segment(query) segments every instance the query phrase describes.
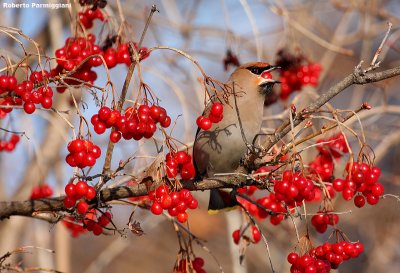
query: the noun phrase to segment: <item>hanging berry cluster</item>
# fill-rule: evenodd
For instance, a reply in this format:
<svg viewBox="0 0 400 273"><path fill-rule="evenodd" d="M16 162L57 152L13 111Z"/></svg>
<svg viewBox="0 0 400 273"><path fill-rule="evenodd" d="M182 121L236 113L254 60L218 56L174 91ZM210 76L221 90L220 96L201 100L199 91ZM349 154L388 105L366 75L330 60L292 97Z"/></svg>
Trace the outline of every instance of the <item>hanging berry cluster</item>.
<svg viewBox="0 0 400 273"><path fill-rule="evenodd" d="M63 220L64 225L70 230L72 237L76 237L88 231L92 232L95 236L99 236L103 233L103 229L111 222L113 217L111 213L107 211L106 212L96 211L95 209L91 209L84 215L83 219L78 219L70 217L65 217Z"/></svg>
<svg viewBox="0 0 400 273"><path fill-rule="evenodd" d="M96 190L91 186L87 185L87 183L83 181L78 181L76 184L70 183L66 185L65 190L66 197L64 199L64 206L69 209L74 207L76 204L76 210L79 214L83 215L87 212L89 207L87 201L89 201L96 197Z"/></svg>
<svg viewBox="0 0 400 273"><path fill-rule="evenodd" d="M199 116L196 121L197 126L203 130L206 131L210 129L213 123L217 123L221 121L223 118L223 105L219 102L214 102L211 107L208 116Z"/></svg>
<svg viewBox="0 0 400 273"><path fill-rule="evenodd" d="M104 213L99 217L96 216L96 215L90 219L86 219L85 221L86 227L87 230L91 232L96 236L98 236L102 234L103 233L103 229L110 223L112 219L112 214L108 211ZM97 221L96 219L97 217Z"/></svg>
<svg viewBox="0 0 400 273"><path fill-rule="evenodd" d="M16 78L13 76L0 76L0 88L4 88L1 91L7 95L2 99L0 99L0 105L9 106L23 106L24 111L28 114L32 114L36 109L36 105L40 103L43 108L47 109L51 108L53 102L52 98L53 94L53 89L49 86L42 86L35 89L35 83L39 83L39 79L41 84L49 78L49 72L45 71L41 72L36 71L30 74L29 80L24 81L18 84ZM14 109L12 108L0 108L0 117L3 118Z"/></svg>
<svg viewBox="0 0 400 273"><path fill-rule="evenodd" d="M339 217L337 214L333 213L330 211L320 211L316 213L318 214L312 216L311 221L312 224L316 229L319 233L323 233L327 230L328 226L328 225L335 226L339 221Z"/></svg>
<svg viewBox="0 0 400 273"><path fill-rule="evenodd" d="M151 206L151 211L154 215L158 215L162 214L163 210L168 210L168 214L173 217L176 217L179 222L183 223L187 221L188 216L186 212L187 209L196 209L198 205L198 201L194 198L189 190L185 189L178 191L171 191L171 193L166 185L161 185L155 190L149 192L149 199L153 202Z"/></svg>
<svg viewBox="0 0 400 273"><path fill-rule="evenodd" d="M261 233L259 229L255 226L251 226L251 230L252 242L256 244L257 243L261 240ZM239 244L240 240L240 239L244 237L244 231L243 233L240 229L236 229L238 230L233 231L232 236L233 241L235 244ZM245 238L248 240L249 240L249 238Z"/></svg>
<svg viewBox="0 0 400 273"><path fill-rule="evenodd" d="M193 272L194 269L194 271L196 273L206 273L206 272L203 268L203 267L205 263L203 258L199 257L196 257L192 260L180 259L175 266L174 271L172 272L181 273L186 273ZM193 270L192 270L191 268L193 268ZM190 266L191 263L191 267Z"/></svg>
<svg viewBox="0 0 400 273"><path fill-rule="evenodd" d="M364 163L355 162L352 166L350 172L350 164L346 165L346 170L348 174L345 179L335 179L333 182L333 187L336 191L341 192L344 200L349 201L355 196L354 201L355 205L360 208L365 205L365 200L367 200L368 204L373 205L377 204L379 201L379 197L383 196L384 190L384 186L378 182L381 172L380 168L375 166L369 166L368 164Z"/></svg>
<svg viewBox="0 0 400 273"><path fill-rule="evenodd" d="M286 50L282 49L277 53L276 65L281 67L280 74L281 87L280 98L283 100L287 100L290 94L296 91L301 91L304 85L309 85L316 86L320 83L318 81L319 75L322 69L321 65L317 63L308 63L304 56L300 54L294 55Z"/></svg>
<svg viewBox="0 0 400 273"><path fill-rule="evenodd" d="M352 258L356 258L363 252L364 248L362 244L358 242L354 243L343 241L342 242L331 244L325 243L321 246L312 249L307 253L301 256L294 252L289 253L287 257L288 262L292 265L289 272L298 273L327 273L331 271L331 269L337 269L341 263Z"/></svg>
<svg viewBox="0 0 400 273"><path fill-rule="evenodd" d="M206 273L206 272L203 268L205 263L203 258L199 257L196 257L193 261L192 259L192 263L193 269L194 269L196 273Z"/></svg>
<svg viewBox="0 0 400 273"><path fill-rule="evenodd" d="M49 197L53 195L53 190L48 184L44 183L44 184L37 186L33 188L31 193L30 200L34 200L38 199L45 198Z"/></svg>
<svg viewBox="0 0 400 273"><path fill-rule="evenodd" d="M99 134L103 134L107 128L110 128L114 126L114 128L110 134L110 140L115 143L119 141L122 137L127 140L131 139L138 140L145 138L151 138L157 130L156 124L159 123L164 128L170 127L171 119L164 108L156 105L149 106L144 104L137 107L128 107L123 116L118 110L112 110L108 107L104 106L99 109L98 114L93 115L90 122L93 124L95 132Z"/></svg>
<svg viewBox="0 0 400 273"><path fill-rule="evenodd" d="M101 155L101 151L100 147L94 144L89 140L75 139L68 143L67 150L68 148L69 153L66 157L66 162L72 167L76 167L80 168L91 167L95 165L96 161Z"/></svg>
<svg viewBox="0 0 400 273"><path fill-rule="evenodd" d="M311 218L311 223L319 233L327 232L328 226L336 226L339 222L339 215L333 212L332 206L330 200L334 199L337 192L341 192L344 200L351 200L354 196L354 202L357 207L363 207L367 201L369 205L375 205L384 192L384 188L382 184L378 182L380 171L378 167L364 163L358 162L346 165L346 170L348 174L345 179L338 178L334 179L333 174L334 162L342 157L349 152L345 137L342 133L326 139L322 139L318 141L317 149L319 153L309 166L302 171L296 171L286 170L280 173L275 173L277 167L263 166L256 170L252 176L259 181L268 182L271 192L257 199L253 197L257 189L255 186L248 186L237 190L238 193L237 200L250 214L262 220L269 217L271 224L277 225L296 207L302 206L304 202L310 202L323 201L319 211ZM235 243L240 239L241 232L237 231L232 235Z"/></svg>
<svg viewBox="0 0 400 273"><path fill-rule="evenodd" d="M91 8L87 8L84 12L80 12L78 13L79 21L86 29L89 29L93 27L93 21L97 19L101 21L105 21L105 18L103 14L100 9L96 9L94 10Z"/></svg>
<svg viewBox="0 0 400 273"><path fill-rule="evenodd" d="M317 141L317 144L322 144L317 146L319 153L312 162L309 163L309 171L311 174L315 174L319 176L321 180L327 182L331 182L332 177L334 168L334 159L338 160L344 155L349 152L348 147L346 143L345 136L341 133L331 137L327 139L321 139Z"/></svg>
<svg viewBox="0 0 400 273"><path fill-rule="evenodd" d="M168 178L176 178L178 174L179 173L182 179L183 179L187 180L195 177L196 173L195 174L195 169L192 161L192 157L187 153L183 151L180 151L176 153L171 152L166 155L166 173Z"/></svg>
<svg viewBox="0 0 400 273"><path fill-rule="evenodd" d="M10 138L7 140L0 140L0 152L4 151L8 152L12 152L13 151L20 140L20 138L18 135L14 134L12 134Z"/></svg>

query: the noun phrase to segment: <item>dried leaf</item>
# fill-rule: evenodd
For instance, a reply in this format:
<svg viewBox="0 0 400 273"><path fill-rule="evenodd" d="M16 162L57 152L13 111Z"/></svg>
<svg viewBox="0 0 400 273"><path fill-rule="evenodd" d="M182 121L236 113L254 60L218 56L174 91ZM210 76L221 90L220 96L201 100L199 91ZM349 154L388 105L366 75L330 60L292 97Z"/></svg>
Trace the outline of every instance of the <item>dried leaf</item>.
<svg viewBox="0 0 400 273"><path fill-rule="evenodd" d="M128 227L132 232L134 234L138 236L142 236L144 233L143 229L142 229L140 224L139 222L135 220L133 223L131 222L128 223Z"/></svg>

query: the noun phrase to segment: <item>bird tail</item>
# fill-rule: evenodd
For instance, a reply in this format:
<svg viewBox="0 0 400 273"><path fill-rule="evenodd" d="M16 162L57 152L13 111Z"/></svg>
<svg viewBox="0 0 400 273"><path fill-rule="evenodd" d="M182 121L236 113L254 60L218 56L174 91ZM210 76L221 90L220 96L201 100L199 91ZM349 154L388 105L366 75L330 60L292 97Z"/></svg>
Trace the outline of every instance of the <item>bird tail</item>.
<svg viewBox="0 0 400 273"><path fill-rule="evenodd" d="M211 189L208 209L208 213L211 214L216 214L222 211L227 211L235 209L238 205L238 203L236 199L236 194L235 190L228 190L230 191L219 189Z"/></svg>

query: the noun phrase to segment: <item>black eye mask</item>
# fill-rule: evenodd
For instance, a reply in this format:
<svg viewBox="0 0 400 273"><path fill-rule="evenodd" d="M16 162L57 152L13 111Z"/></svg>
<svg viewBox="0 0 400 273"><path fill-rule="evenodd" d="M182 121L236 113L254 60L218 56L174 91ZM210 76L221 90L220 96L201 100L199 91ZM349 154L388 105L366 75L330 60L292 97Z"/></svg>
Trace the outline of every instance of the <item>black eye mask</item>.
<svg viewBox="0 0 400 273"><path fill-rule="evenodd" d="M245 68L247 69L252 73L257 75L261 75L263 71L269 70L273 67L269 65L268 66L260 67L256 66L252 66Z"/></svg>

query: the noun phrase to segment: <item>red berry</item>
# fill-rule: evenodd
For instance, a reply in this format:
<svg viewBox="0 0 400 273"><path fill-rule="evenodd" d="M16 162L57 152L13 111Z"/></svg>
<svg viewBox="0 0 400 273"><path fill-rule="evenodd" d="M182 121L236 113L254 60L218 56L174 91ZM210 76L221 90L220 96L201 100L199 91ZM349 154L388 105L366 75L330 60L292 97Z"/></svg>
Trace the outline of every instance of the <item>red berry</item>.
<svg viewBox="0 0 400 273"><path fill-rule="evenodd" d="M111 116L111 109L109 107L105 106L104 106L100 108L98 112L99 118L104 122L108 120Z"/></svg>
<svg viewBox="0 0 400 273"><path fill-rule="evenodd" d="M121 136L121 132L117 131L112 131L110 135L110 139L113 143L117 143L121 138L122 134Z"/></svg>
<svg viewBox="0 0 400 273"><path fill-rule="evenodd" d="M373 185L371 189L372 194L377 197L381 196L384 192L384 186L382 184L378 183L377 183Z"/></svg>
<svg viewBox="0 0 400 273"><path fill-rule="evenodd" d="M96 159L100 157L101 155L101 148L100 150L99 146L95 145L93 145L91 153L92 153L92 154Z"/></svg>
<svg viewBox="0 0 400 273"><path fill-rule="evenodd" d="M172 203L172 199L168 194L164 194L166 195L161 196L161 207L164 209L169 209L171 207Z"/></svg>
<svg viewBox="0 0 400 273"><path fill-rule="evenodd" d="M257 227L253 226L252 229L252 235L255 242L256 243L258 243L259 242L261 238L261 234Z"/></svg>
<svg viewBox="0 0 400 273"><path fill-rule="evenodd" d="M42 107L46 109L50 109L53 103L53 101L51 97L44 97L41 102Z"/></svg>
<svg viewBox="0 0 400 273"><path fill-rule="evenodd" d="M193 198L188 204L188 208L192 209L196 209L198 207L198 203L197 199Z"/></svg>
<svg viewBox="0 0 400 273"><path fill-rule="evenodd" d="M33 102L25 102L24 106L23 107L24 111L28 114L33 114L31 113L35 112L36 108Z"/></svg>
<svg viewBox="0 0 400 273"><path fill-rule="evenodd" d="M169 208L168 211L169 215L173 217L177 216L179 212L178 211L176 207L171 207L173 208Z"/></svg>
<svg viewBox="0 0 400 273"><path fill-rule="evenodd" d="M75 191L78 196L81 197L85 195L86 195L86 194L88 190L88 186L85 182L81 181L78 181L75 186Z"/></svg>
<svg viewBox="0 0 400 273"><path fill-rule="evenodd" d="M367 202L368 204L373 205L377 204L379 201L379 197L378 197L374 195L370 194L366 196Z"/></svg>
<svg viewBox="0 0 400 273"><path fill-rule="evenodd" d="M348 201L352 199L355 193L354 190L346 187L343 191L342 194L344 200Z"/></svg>
<svg viewBox="0 0 400 273"><path fill-rule="evenodd" d="M236 230L232 233L233 240L235 244L238 244L240 239L240 230L238 229Z"/></svg>
<svg viewBox="0 0 400 273"><path fill-rule="evenodd" d="M163 119L165 120L160 121L160 125L164 128L166 128L170 126L171 122L171 118L168 116L167 116Z"/></svg>
<svg viewBox="0 0 400 273"><path fill-rule="evenodd" d="M188 216L186 212L180 212L179 214L178 212L177 219L180 223L185 223L187 220Z"/></svg>
<svg viewBox="0 0 400 273"><path fill-rule="evenodd" d="M192 264L194 269L196 270L200 269L204 266L205 262L204 261L201 257L197 257L193 260Z"/></svg>
<svg viewBox="0 0 400 273"><path fill-rule="evenodd" d="M88 186L87 191L85 195L85 198L89 200L92 200L96 195L96 189L95 191L94 187L90 186Z"/></svg>
<svg viewBox="0 0 400 273"><path fill-rule="evenodd" d="M187 163L189 163L191 158L190 157L186 152L180 151L178 152L177 152L175 156L176 160L177 161L179 165L183 165Z"/></svg>
<svg viewBox="0 0 400 273"><path fill-rule="evenodd" d="M181 178L185 180L190 179L195 177L195 175L196 175L194 166L192 162L191 162L184 164L181 168L181 173L180 171Z"/></svg>
<svg viewBox="0 0 400 273"><path fill-rule="evenodd" d="M212 115L217 117L222 115L223 113L223 105L221 103L217 102L214 102L212 106L210 112Z"/></svg>
<svg viewBox="0 0 400 273"><path fill-rule="evenodd" d="M359 195L357 195L354 199L354 203L356 207L360 208L364 206L365 204L365 198L363 196Z"/></svg>
<svg viewBox="0 0 400 273"><path fill-rule="evenodd" d="M200 120L198 125L201 129L205 131L209 130L212 126L212 123L210 119L206 117L202 117Z"/></svg>
<svg viewBox="0 0 400 273"><path fill-rule="evenodd" d="M72 183L70 183L65 186L65 192L68 197L72 197L75 198L76 196L76 186Z"/></svg>
<svg viewBox="0 0 400 273"><path fill-rule="evenodd" d="M116 66L118 62L117 57L116 50L112 48L108 48L105 53L104 55L104 59L106 63L108 68L110 69Z"/></svg>
<svg viewBox="0 0 400 273"><path fill-rule="evenodd" d="M101 233L102 235L103 229L98 223L95 223L93 226L93 231L92 231L95 236L99 236Z"/></svg>
<svg viewBox="0 0 400 273"><path fill-rule="evenodd" d="M78 201L77 208L77 212L80 214L85 214L88 210L88 204L84 201L80 201L79 203Z"/></svg>
<svg viewBox="0 0 400 273"><path fill-rule="evenodd" d="M106 131L106 127L105 123L101 122L99 122L94 125L94 129L97 134L102 134Z"/></svg>
<svg viewBox="0 0 400 273"><path fill-rule="evenodd" d="M296 253L292 252L288 254L287 259L290 264L296 264L299 257L300 256Z"/></svg>
<svg viewBox="0 0 400 273"><path fill-rule="evenodd" d="M151 212L156 215L158 215L162 214L163 210L163 209L160 203L156 202L154 202L151 207Z"/></svg>
<svg viewBox="0 0 400 273"><path fill-rule="evenodd" d="M98 223L99 225L103 227L107 226L110 222L112 218L112 216L110 212L106 212L99 218Z"/></svg>
<svg viewBox="0 0 400 273"><path fill-rule="evenodd" d="M71 208L75 205L76 201L77 200L71 197L67 196L66 196L63 201L64 206L67 208Z"/></svg>

